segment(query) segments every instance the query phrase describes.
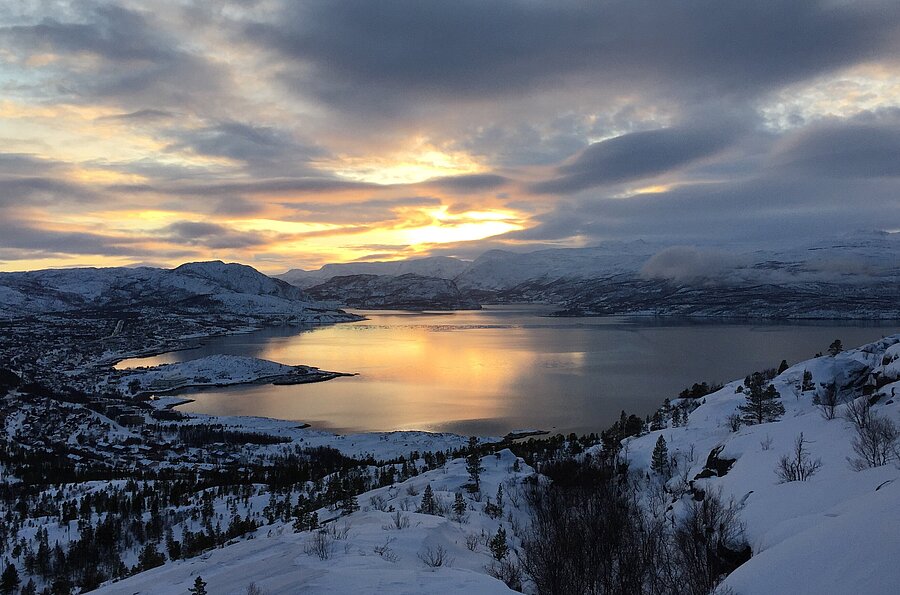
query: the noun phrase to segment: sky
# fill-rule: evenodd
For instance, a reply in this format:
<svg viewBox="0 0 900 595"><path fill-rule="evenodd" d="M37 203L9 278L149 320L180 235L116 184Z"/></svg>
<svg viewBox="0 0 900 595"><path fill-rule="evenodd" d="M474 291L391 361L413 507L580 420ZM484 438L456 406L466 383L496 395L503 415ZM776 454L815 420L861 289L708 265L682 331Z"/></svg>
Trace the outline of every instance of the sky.
<svg viewBox="0 0 900 595"><path fill-rule="evenodd" d="M412 0L106 1L17 0L0 3L0 270L144 264L162 266L212 259L243 262L270 273L337 262L446 255L470 258L493 248L521 251L639 239L681 246L763 246L857 230L900 230L900 3L895 0Z"/></svg>

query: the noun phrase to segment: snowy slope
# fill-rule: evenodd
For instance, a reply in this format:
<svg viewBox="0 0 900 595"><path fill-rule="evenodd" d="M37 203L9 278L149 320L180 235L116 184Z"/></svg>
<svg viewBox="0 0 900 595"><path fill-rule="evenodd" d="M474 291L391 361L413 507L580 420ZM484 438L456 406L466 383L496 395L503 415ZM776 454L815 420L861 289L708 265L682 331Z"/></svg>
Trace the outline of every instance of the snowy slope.
<svg viewBox="0 0 900 595"><path fill-rule="evenodd" d="M305 288L318 284L337 276L362 275L396 276L408 274L445 279L452 279L464 271L469 263L462 260L450 257L430 257L428 258L392 261L328 264L317 270L307 271L300 269L293 269L276 277L294 285Z"/></svg>
<svg viewBox="0 0 900 595"><path fill-rule="evenodd" d="M868 230L815 241L787 242L762 249L708 246L682 246L640 241L606 242L594 247L544 250L522 253L491 249L471 262L432 259L325 266L314 272L294 271L282 277L303 288L318 285L338 275L369 274L395 277L408 271L454 281L462 294L481 304L492 303L526 302L559 304L564 313L579 315L653 314L658 315L787 318L889 319L900 318L900 304L895 300L900 280L900 234Z"/></svg>
<svg viewBox="0 0 900 595"><path fill-rule="evenodd" d="M512 539L513 529L509 519L492 519L483 513L483 502L478 502L461 488L468 480L464 461L459 459L449 463L446 468L428 472L391 487L380 488L358 497L361 510L332 522L336 531L348 527L346 538L333 540L331 557L325 561L305 551L314 534L310 531L295 533L290 525L281 523L261 528L254 539L243 541L192 559L171 563L99 589L98 594L137 594L182 595L199 575L208 583L207 591L219 595L243 595L251 582L270 595L302 593L319 594L445 593L490 594L513 593L504 583L486 574L485 568L493 561L481 535L492 536L502 524ZM507 450L483 459L482 489L486 493L495 493L500 482L508 493L516 493L522 480L532 473L524 464L518 472L511 470L516 457ZM449 505L457 493L464 493L469 510L461 521L414 512L427 485L431 485L437 501ZM438 568L428 567L419 556L439 547L447 551L448 563ZM527 515L521 499L518 506L507 503L508 518L523 522ZM401 529L396 528L390 506L409 524ZM322 521L334 517L337 513L323 509L318 512ZM473 552L466 544L469 537L478 538Z"/></svg>
<svg viewBox="0 0 900 595"><path fill-rule="evenodd" d="M405 309L409 310L424 309L480 309L480 304L463 294L452 280L424 276L408 273L399 276L355 275L334 277L325 282L305 289L309 295L319 300L332 301L347 307L387 309Z"/></svg>
<svg viewBox="0 0 900 595"><path fill-rule="evenodd" d="M734 392L741 382L736 380L705 399L690 416L688 426L657 431L630 440L626 448L633 468L648 472L653 449L660 434L667 440L669 453L678 460L679 475L691 480L700 473L712 448L723 447L720 457L737 460L725 476L693 480L696 489L720 491L724 499L736 501L754 557L725 580L725 584L741 595L784 593L855 593L892 594L900 580L900 531L900 462L856 472L847 460L855 457L851 443L856 432L842 416L847 404L838 405L836 419L826 420L813 403L813 391L799 391L804 369L812 373L815 384L835 382L847 399L860 395L863 383L875 378L881 387L871 398L879 397L871 411L900 425L900 334L832 357L827 356L794 365L773 380L787 412L780 421L741 427L736 433L729 430L727 419L744 401L744 394ZM807 482L780 483L775 471L780 456L789 454L795 439L802 431L813 459L821 459L822 468ZM671 490L678 483L678 476L668 483Z"/></svg>

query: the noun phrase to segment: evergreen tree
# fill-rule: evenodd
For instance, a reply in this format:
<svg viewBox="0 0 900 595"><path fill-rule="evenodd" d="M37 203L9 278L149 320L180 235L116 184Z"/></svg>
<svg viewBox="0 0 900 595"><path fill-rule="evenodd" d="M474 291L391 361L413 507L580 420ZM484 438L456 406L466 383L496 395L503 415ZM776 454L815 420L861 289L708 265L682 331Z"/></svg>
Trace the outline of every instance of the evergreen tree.
<svg viewBox="0 0 900 595"><path fill-rule="evenodd" d="M453 507L453 511L455 516L459 519L463 517L467 510L467 506L463 496L461 493L457 492L455 496Z"/></svg>
<svg viewBox="0 0 900 595"><path fill-rule="evenodd" d="M5 595L13 593L20 583L20 578L17 568L12 563L8 563L0 577L0 591Z"/></svg>
<svg viewBox="0 0 900 595"><path fill-rule="evenodd" d="M802 380L801 391L805 392L812 391L815 387L812 374L809 370L804 370Z"/></svg>
<svg viewBox="0 0 900 595"><path fill-rule="evenodd" d="M833 357L843 351L843 346L841 340L836 339L829 345L828 350L829 355Z"/></svg>
<svg viewBox="0 0 900 595"><path fill-rule="evenodd" d="M466 459L466 469L469 475L471 481L470 486L471 491L476 492L480 490L480 474L483 469L478 451L478 442L475 436L469 438L469 442L468 446L470 451Z"/></svg>
<svg viewBox="0 0 900 595"><path fill-rule="evenodd" d="M194 583L193 587L188 590L191 595L208 595L206 588L207 584L203 580L201 576L197 576Z"/></svg>
<svg viewBox="0 0 900 595"><path fill-rule="evenodd" d="M420 506L419 512L426 514L433 515L435 514L435 505L433 492L429 483L425 488Z"/></svg>
<svg viewBox="0 0 900 595"><path fill-rule="evenodd" d="M781 402L779 393L772 384L768 382L762 373L757 372L745 378L745 404L738 407L742 414L741 419L746 425L751 425L776 421L786 412Z"/></svg>
<svg viewBox="0 0 900 595"><path fill-rule="evenodd" d="M663 436L661 434L657 441L654 449L652 453L651 468L655 473L668 478L670 469L669 455L668 453L667 444Z"/></svg>
<svg viewBox="0 0 900 595"><path fill-rule="evenodd" d="M23 586L20 592L20 595L36 595L37 591L35 582L31 577L28 582Z"/></svg>
<svg viewBox="0 0 900 595"><path fill-rule="evenodd" d="M356 495L348 492L342 500L341 509L344 514L350 514L355 511L359 509L358 501Z"/></svg>
<svg viewBox="0 0 900 595"><path fill-rule="evenodd" d="M165 562L165 556L158 552L154 543L147 543L141 551L139 557L138 567L140 571L143 571L163 565Z"/></svg>
<svg viewBox="0 0 900 595"><path fill-rule="evenodd" d="M508 554L508 546L506 538L506 533L502 526L498 530L494 537L491 538L488 544L493 556L496 560L500 561L506 558Z"/></svg>
<svg viewBox="0 0 900 595"><path fill-rule="evenodd" d="M787 370L789 367L785 359L784 361L784 358L781 362L777 371L778 374L780 374Z"/></svg>

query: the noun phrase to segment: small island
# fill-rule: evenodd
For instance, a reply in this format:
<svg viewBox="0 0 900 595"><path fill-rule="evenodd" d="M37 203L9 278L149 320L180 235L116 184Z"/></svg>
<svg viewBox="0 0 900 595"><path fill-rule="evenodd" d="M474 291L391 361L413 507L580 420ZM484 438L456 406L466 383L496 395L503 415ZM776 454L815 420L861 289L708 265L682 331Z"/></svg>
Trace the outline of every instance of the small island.
<svg viewBox="0 0 900 595"><path fill-rule="evenodd" d="M292 366L268 360L244 356L226 355L213 355L193 360L150 367L129 368L122 371L112 382L124 393L136 396L173 393L193 388L218 387L246 384L267 383L279 385L301 384L326 381L351 374L321 370L315 367L302 365Z"/></svg>

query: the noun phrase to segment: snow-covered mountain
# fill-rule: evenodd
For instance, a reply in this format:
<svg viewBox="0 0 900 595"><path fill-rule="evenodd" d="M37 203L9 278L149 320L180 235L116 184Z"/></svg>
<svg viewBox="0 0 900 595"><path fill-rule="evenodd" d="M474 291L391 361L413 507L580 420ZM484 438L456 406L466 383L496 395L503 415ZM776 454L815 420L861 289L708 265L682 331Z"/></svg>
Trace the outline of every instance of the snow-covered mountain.
<svg viewBox="0 0 900 595"><path fill-rule="evenodd" d="M491 250L470 262L444 258L430 275L453 281L467 299L480 303L536 302L558 304L562 312L585 315L631 314L792 318L900 318L900 306L895 299L900 281L900 234L876 231L853 233L812 242L797 242L764 249L743 250L706 246L677 246L641 241L609 242L590 248L550 249L525 253ZM317 271L286 274L283 278L307 288L321 283L340 273L367 271L382 275L398 275L397 271L424 265L433 259L412 261L328 265Z"/></svg>
<svg viewBox="0 0 900 595"><path fill-rule="evenodd" d="M130 268L88 268L43 270L18 273L0 273L0 317L13 317L52 312L67 312L104 309L123 309L141 307L163 307L173 311L181 311L238 315L288 317L293 319L325 322L346 319L347 315L326 307L307 296L302 290L283 281L271 278L248 266L214 261L184 264L172 270L146 267Z"/></svg>
<svg viewBox="0 0 900 595"><path fill-rule="evenodd" d="M469 262L451 257L431 257L407 260L328 264L317 270L308 271L300 269L293 269L276 277L294 285L303 288L319 284L337 276L365 275L390 276L397 276L409 274L446 279L452 279L467 269Z"/></svg>
<svg viewBox="0 0 900 595"><path fill-rule="evenodd" d="M314 298L325 301L333 301L347 307L365 308L418 310L425 309L459 310L464 309L480 309L480 304L463 294L452 280L406 273L398 276L382 275L354 275L334 277L325 282L306 289L307 293Z"/></svg>

